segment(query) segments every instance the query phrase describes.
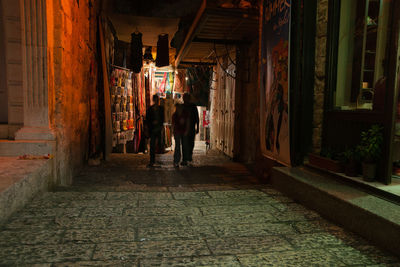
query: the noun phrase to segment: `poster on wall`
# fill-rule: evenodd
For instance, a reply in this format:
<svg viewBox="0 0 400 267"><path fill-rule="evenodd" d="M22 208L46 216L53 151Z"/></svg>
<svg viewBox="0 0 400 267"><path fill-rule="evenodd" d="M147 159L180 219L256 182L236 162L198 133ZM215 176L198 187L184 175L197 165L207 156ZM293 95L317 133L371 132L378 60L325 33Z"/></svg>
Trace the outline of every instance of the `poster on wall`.
<svg viewBox="0 0 400 267"><path fill-rule="evenodd" d="M261 56L261 83L260 124L261 150L264 155L286 165L290 165L289 102L289 77L290 63L289 59L290 49L290 32L291 0L263 0L263 7L262 35Z"/></svg>

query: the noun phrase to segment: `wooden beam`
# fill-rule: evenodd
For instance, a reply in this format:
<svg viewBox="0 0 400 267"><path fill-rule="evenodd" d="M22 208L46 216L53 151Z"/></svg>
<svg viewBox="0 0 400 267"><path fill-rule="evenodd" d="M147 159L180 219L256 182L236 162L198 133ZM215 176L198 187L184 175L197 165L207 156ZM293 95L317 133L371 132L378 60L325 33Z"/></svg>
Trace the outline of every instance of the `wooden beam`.
<svg viewBox="0 0 400 267"><path fill-rule="evenodd" d="M108 161L111 151L112 153L112 131L111 112L110 97L109 84L109 80L106 62L105 40L103 24L102 23L101 17L99 17L98 22L99 27L99 31L101 54L101 60L104 91L104 100L105 122L105 136L104 159Z"/></svg>
<svg viewBox="0 0 400 267"><path fill-rule="evenodd" d="M202 65L211 66L215 66L218 65L214 62L204 62L188 61L182 61L181 60L180 65Z"/></svg>
<svg viewBox="0 0 400 267"><path fill-rule="evenodd" d="M199 24L206 8L207 4L207 0L203 0L203 1L197 14L190 28L188 33L185 38L184 42L176 58L175 63L175 67L177 67L182 59L185 55L192 40Z"/></svg>
<svg viewBox="0 0 400 267"><path fill-rule="evenodd" d="M244 40L226 39L215 39L203 38L199 38L195 37L192 41L192 42L205 43L212 43L219 44L234 45L245 44L249 44L252 43L248 40Z"/></svg>

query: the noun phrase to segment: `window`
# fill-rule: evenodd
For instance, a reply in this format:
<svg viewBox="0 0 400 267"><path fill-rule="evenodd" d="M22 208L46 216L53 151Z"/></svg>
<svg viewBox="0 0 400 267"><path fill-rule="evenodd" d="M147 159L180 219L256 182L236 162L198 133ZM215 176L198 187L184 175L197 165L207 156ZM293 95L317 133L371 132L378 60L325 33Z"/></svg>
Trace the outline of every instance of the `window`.
<svg viewBox="0 0 400 267"><path fill-rule="evenodd" d="M337 54L336 79L333 96L333 106L335 109L348 110L365 109L372 110L378 81L385 77L386 52L388 32L388 26L390 7L390 1L382 0L341 0L340 4L337 40Z"/></svg>

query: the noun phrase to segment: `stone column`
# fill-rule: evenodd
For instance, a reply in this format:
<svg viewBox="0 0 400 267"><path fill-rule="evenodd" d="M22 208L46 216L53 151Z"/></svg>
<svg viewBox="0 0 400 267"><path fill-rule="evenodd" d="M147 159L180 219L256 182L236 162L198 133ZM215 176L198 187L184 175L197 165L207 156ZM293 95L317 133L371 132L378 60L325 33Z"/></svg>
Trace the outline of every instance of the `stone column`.
<svg viewBox="0 0 400 267"><path fill-rule="evenodd" d="M47 77L48 73L47 62L47 41L46 18L46 0L20 0L21 8L22 47L23 71L24 113L24 127L17 132L15 139L36 140L54 140L54 136L50 128L48 100L48 81Z"/></svg>

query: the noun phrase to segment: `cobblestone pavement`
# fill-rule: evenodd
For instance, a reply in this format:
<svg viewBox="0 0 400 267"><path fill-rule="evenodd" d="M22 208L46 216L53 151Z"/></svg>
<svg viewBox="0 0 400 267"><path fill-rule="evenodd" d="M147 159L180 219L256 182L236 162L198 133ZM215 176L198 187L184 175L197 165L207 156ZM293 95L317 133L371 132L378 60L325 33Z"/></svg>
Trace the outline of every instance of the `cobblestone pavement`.
<svg viewBox="0 0 400 267"><path fill-rule="evenodd" d="M233 163L216 153L210 153L206 156L201 151L197 151L194 166L177 169L172 168L172 153L159 156L159 165L152 169L146 169L148 155L113 155L112 160L98 167L87 167L75 179L73 186L38 196L0 228L0 266L133 266L137 267L158 266L400 266L400 260L388 254L359 237L323 219L316 213L301 206L266 184L261 183L251 175L243 165Z"/></svg>

